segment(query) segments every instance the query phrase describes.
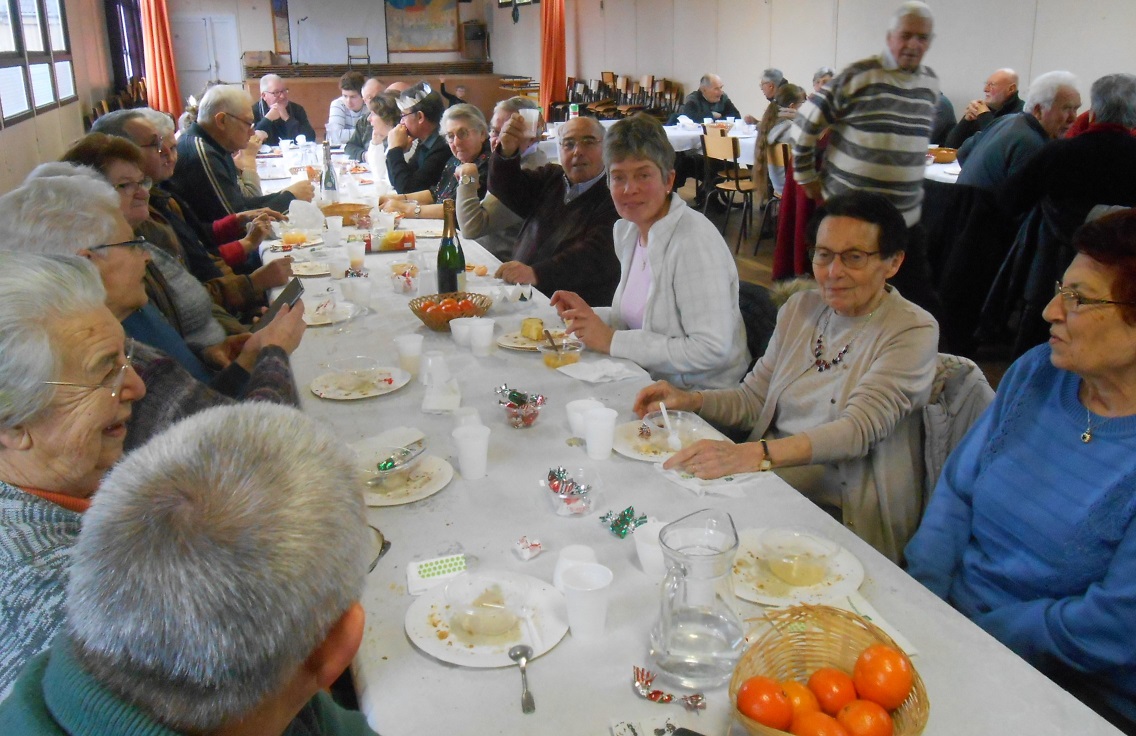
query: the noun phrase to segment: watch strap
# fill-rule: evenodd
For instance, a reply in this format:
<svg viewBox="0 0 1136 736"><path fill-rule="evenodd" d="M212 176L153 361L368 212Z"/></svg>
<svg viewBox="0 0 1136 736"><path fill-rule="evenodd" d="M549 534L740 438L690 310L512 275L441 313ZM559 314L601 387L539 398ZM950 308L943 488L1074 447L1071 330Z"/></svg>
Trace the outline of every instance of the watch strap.
<svg viewBox="0 0 1136 736"><path fill-rule="evenodd" d="M759 470L764 472L773 469L773 462L770 455L767 441L763 438L758 440L763 452L763 457L759 466Z"/></svg>

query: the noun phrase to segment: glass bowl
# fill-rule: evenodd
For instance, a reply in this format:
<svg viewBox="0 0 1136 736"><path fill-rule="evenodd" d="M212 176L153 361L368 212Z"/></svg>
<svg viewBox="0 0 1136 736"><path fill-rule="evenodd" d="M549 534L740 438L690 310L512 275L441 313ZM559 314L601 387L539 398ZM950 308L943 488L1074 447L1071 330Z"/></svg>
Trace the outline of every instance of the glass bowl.
<svg viewBox="0 0 1136 736"><path fill-rule="evenodd" d="M558 479L550 480L547 474L538 480L538 486L552 505L553 510L560 516L582 516L588 514L595 506L602 485L598 471L580 467L566 467L567 477L575 484L588 486L588 491L584 494L574 493L572 489L565 486L563 482L557 483Z"/></svg>
<svg viewBox="0 0 1136 736"><path fill-rule="evenodd" d="M789 585L803 587L815 585L823 581L828 575L832 560L841 549L837 543L809 530L789 528L766 529L759 537L759 553L774 575Z"/></svg>
<svg viewBox="0 0 1136 736"><path fill-rule="evenodd" d="M531 427L536 422L542 407L535 404L530 404L515 405L507 404L503 406L506 413L507 420L512 427L519 429Z"/></svg>
<svg viewBox="0 0 1136 736"><path fill-rule="evenodd" d="M472 573L466 572L450 580L445 589L445 600L450 612L449 620L451 631L464 640L473 642L520 638L520 627L527 615L529 588L522 582L512 579L503 579L488 573Z"/></svg>
<svg viewBox="0 0 1136 736"><path fill-rule="evenodd" d="M376 442L365 440L354 445L358 459L358 468L367 479L367 485L375 488L401 478L406 479L420 462L424 455L426 447L425 439L404 446L383 445Z"/></svg>
<svg viewBox="0 0 1136 736"><path fill-rule="evenodd" d="M584 346L583 342L573 338L566 337L561 342L557 342L558 349L548 344L547 340L538 345L544 364L550 368L555 369L579 362Z"/></svg>

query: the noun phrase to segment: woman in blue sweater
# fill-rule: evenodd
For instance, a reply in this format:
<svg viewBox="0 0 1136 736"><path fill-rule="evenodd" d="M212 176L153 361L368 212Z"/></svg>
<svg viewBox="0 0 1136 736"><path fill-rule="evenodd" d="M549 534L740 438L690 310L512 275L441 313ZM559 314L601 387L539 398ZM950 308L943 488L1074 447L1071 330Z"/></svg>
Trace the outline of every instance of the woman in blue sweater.
<svg viewBox="0 0 1136 736"><path fill-rule="evenodd" d="M905 550L910 574L1035 666L1052 677L1126 731L1136 733L1136 581L1136 210L1125 210L1082 226L1073 238L1077 253L1043 314L1050 325L1050 340L1021 357L1005 375L995 400L948 460L920 528Z"/></svg>

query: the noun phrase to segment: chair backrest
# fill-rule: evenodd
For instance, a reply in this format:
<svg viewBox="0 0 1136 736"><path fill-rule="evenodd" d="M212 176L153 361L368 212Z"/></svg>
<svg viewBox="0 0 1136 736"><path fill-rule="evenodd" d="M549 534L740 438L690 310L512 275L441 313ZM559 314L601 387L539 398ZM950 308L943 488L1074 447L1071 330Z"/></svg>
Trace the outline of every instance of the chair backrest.
<svg viewBox="0 0 1136 736"><path fill-rule="evenodd" d="M769 152L769 161L776 166L781 167L785 167L785 162L791 160L790 146L786 143L782 143L770 147Z"/></svg>
<svg viewBox="0 0 1136 736"><path fill-rule="evenodd" d="M734 164L736 166L740 150L739 139L731 136L709 134L702 137L705 154L709 158Z"/></svg>
<svg viewBox="0 0 1136 736"><path fill-rule="evenodd" d="M601 80L603 84L610 88L614 86L615 80L615 76L614 72L606 71L601 73Z"/></svg>
<svg viewBox="0 0 1136 736"><path fill-rule="evenodd" d="M348 56L349 60L354 58L365 59L369 60L369 37L347 37Z"/></svg>
<svg viewBox="0 0 1136 736"><path fill-rule="evenodd" d="M930 400L922 411L924 435L924 507L932 494L947 457L957 446L971 426L994 398L994 393L980 367L972 361L964 357L940 353Z"/></svg>
<svg viewBox="0 0 1136 736"><path fill-rule="evenodd" d="M760 285L742 281L739 284L739 306L746 332L746 340L751 359L747 373L764 353L775 328L778 310L769 290Z"/></svg>

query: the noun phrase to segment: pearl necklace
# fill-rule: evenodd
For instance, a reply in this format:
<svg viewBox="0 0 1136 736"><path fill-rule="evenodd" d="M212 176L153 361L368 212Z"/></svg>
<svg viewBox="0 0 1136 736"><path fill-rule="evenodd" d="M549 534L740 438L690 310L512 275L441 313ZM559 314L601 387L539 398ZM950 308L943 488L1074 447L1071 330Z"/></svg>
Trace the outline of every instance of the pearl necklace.
<svg viewBox="0 0 1136 736"><path fill-rule="evenodd" d="M842 362L845 355L853 343L866 328L875 312L870 312L864 323L846 344L840 349L832 360L823 360L824 333L827 329L834 310L829 309L826 314L824 324L820 328L813 353L815 360L814 365L820 373L833 368Z"/></svg>
<svg viewBox="0 0 1136 736"><path fill-rule="evenodd" d="M1092 414L1090 410L1086 408L1086 415L1087 425L1085 430L1081 435L1081 441L1086 444L1092 441L1093 437L1093 433ZM1099 429L1104 426L1114 419L1116 417L1110 417L1096 427Z"/></svg>

